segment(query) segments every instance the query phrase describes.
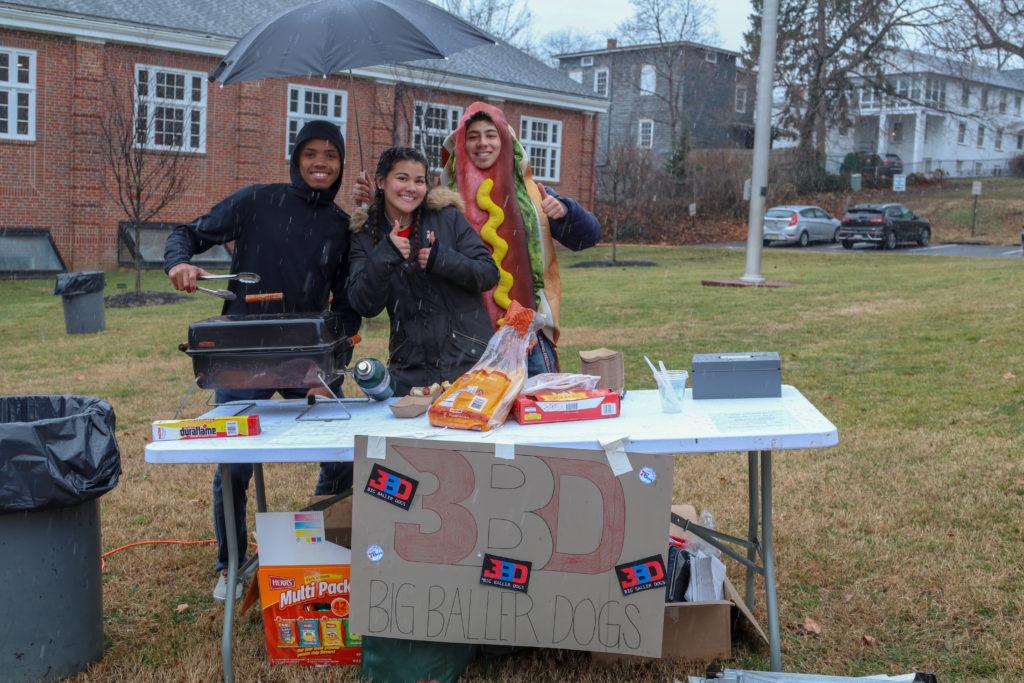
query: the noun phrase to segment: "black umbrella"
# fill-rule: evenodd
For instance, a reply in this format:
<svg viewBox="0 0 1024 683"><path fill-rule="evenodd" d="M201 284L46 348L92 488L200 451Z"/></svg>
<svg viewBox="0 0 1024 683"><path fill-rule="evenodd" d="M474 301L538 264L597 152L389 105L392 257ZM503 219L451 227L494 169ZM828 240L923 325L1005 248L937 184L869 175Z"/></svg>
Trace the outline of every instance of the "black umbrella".
<svg viewBox="0 0 1024 683"><path fill-rule="evenodd" d="M462 19L425 0L320 0L286 10L263 22L241 38L209 76L210 80L227 84L276 77L326 75L341 72L355 68L444 57L468 48L496 42L493 38ZM356 132L362 166L361 135L356 117Z"/></svg>
<svg viewBox="0 0 1024 683"><path fill-rule="evenodd" d="M474 46L495 43L494 39L470 24L425 0L320 0L289 9L265 21L242 37L210 75L210 80L231 83L277 77L332 74L355 68L443 57Z"/></svg>

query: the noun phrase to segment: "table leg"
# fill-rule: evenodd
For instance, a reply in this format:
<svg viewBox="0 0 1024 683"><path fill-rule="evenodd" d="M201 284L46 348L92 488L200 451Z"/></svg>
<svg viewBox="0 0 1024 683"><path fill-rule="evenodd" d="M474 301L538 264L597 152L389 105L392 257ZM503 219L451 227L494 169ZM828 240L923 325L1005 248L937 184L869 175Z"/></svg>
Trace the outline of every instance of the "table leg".
<svg viewBox="0 0 1024 683"><path fill-rule="evenodd" d="M758 451L748 451L748 458L748 539L752 545L748 548L747 557L754 564L757 560L757 550L759 515L759 490ZM755 572L749 566L746 571L746 602L749 609L753 610L755 606Z"/></svg>
<svg viewBox="0 0 1024 683"><path fill-rule="evenodd" d="M781 652L773 545L772 512L772 474L771 451L761 451L761 493L762 531L761 548L764 571L766 602L771 662L771 670L781 672Z"/></svg>
<svg viewBox="0 0 1024 683"><path fill-rule="evenodd" d="M227 593L224 605L224 618L221 643L223 678L226 683L234 683L232 660L233 630L233 621L239 556L238 539L236 534L233 495L231 481L230 464L219 464L222 484L225 535L228 551L227 584Z"/></svg>
<svg viewBox="0 0 1024 683"><path fill-rule="evenodd" d="M264 477L262 463L254 463L253 468L255 489L257 508L258 513L267 511Z"/></svg>

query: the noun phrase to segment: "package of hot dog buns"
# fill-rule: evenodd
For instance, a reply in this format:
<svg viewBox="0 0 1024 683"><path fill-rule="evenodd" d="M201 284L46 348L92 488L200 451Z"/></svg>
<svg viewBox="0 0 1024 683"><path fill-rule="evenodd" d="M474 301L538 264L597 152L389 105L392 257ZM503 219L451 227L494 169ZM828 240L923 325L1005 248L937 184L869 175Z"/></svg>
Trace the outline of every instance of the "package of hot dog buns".
<svg viewBox="0 0 1024 683"><path fill-rule="evenodd" d="M480 359L472 369L458 378L428 410L428 418L432 426L487 431L504 424L516 398L522 390L527 373L527 355L543 319L533 311L512 301L497 332L493 335Z"/></svg>

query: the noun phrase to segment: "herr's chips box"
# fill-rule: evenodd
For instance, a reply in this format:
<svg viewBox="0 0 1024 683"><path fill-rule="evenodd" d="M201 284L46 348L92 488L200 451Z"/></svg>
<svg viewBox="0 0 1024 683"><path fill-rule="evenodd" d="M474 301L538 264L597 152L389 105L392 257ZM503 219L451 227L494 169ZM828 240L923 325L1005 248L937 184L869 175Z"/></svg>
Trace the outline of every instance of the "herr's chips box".
<svg viewBox="0 0 1024 683"><path fill-rule="evenodd" d="M273 664L311 665L358 664L361 659L361 637L349 630L350 580L350 550L324 540L323 512L298 512L294 513L258 513L256 522L260 559L258 582L269 661Z"/></svg>
<svg viewBox="0 0 1024 683"><path fill-rule="evenodd" d="M562 391L539 391L532 394L524 394L517 397L513 409L514 420L522 424L538 424L554 422L597 419L618 417L620 413L620 398L617 392L610 389L582 390Z"/></svg>

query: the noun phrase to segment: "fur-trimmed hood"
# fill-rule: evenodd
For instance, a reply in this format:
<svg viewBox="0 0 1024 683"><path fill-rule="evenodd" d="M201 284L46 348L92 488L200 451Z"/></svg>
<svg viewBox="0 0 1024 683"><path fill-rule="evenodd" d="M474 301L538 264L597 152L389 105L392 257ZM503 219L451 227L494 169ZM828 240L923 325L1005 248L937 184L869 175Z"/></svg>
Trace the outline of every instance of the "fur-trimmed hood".
<svg viewBox="0 0 1024 683"><path fill-rule="evenodd" d="M430 211L439 211L450 206L455 208L464 213L465 206L460 194L443 186L436 186L428 192L425 200L426 208ZM352 215L350 221L350 230L357 233L362 231L368 219L367 209L359 208Z"/></svg>

